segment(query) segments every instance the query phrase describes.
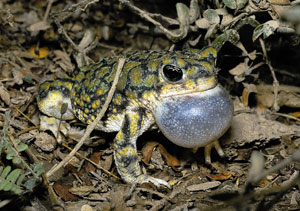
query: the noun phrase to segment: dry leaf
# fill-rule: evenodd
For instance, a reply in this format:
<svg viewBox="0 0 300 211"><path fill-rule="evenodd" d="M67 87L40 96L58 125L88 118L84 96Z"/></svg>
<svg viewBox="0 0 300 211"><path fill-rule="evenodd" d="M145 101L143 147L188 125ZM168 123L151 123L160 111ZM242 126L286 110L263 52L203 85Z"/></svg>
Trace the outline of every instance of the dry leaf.
<svg viewBox="0 0 300 211"><path fill-rule="evenodd" d="M210 24L208 20L204 18L200 18L202 19L199 19L195 22L198 27L202 29L208 29L210 26Z"/></svg>
<svg viewBox="0 0 300 211"><path fill-rule="evenodd" d="M165 163L165 160L164 162L161 152L158 150L159 146L157 149L152 151L151 161L151 165L148 167L150 168L154 169L152 168L163 170L163 167Z"/></svg>
<svg viewBox="0 0 300 211"><path fill-rule="evenodd" d="M236 82L240 82L244 81L246 73L246 72L249 68L247 59L245 59L245 61L239 64L230 70L229 71L230 74L234 75L234 78Z"/></svg>
<svg viewBox="0 0 300 211"><path fill-rule="evenodd" d="M278 87L278 91L277 100L278 106L285 106L293 108L300 108L300 95L297 93L300 93L300 87L295 86L281 85L279 86ZM256 96L257 102L268 108L272 107L274 102L274 95L273 91L275 86L262 84L256 86L258 91L258 93Z"/></svg>
<svg viewBox="0 0 300 211"><path fill-rule="evenodd" d="M293 108L300 108L300 95L299 95L295 93L288 93L284 91L281 91L278 95L278 101L277 101L279 106L285 106Z"/></svg>
<svg viewBox="0 0 300 211"><path fill-rule="evenodd" d="M295 112L291 114L293 115L291 116L297 117L295 118L300 118L300 112Z"/></svg>
<svg viewBox="0 0 300 211"><path fill-rule="evenodd" d="M94 209L89 205L86 204L84 205L80 208L80 211L94 211Z"/></svg>
<svg viewBox="0 0 300 211"><path fill-rule="evenodd" d="M9 93L4 86L0 86L0 98L4 101L6 105L10 105L10 95Z"/></svg>
<svg viewBox="0 0 300 211"><path fill-rule="evenodd" d="M244 83L243 84L245 88L243 90L242 96L243 100L243 104L245 108L246 107L248 106L248 102L249 96L251 93L257 93L257 90L255 85L254 84L250 84Z"/></svg>
<svg viewBox="0 0 300 211"><path fill-rule="evenodd" d="M157 142L147 142L143 147L141 152L142 152L143 157L142 160L145 164L149 165L150 160L152 155L152 152L155 147L159 145L159 143Z"/></svg>
<svg viewBox="0 0 300 211"><path fill-rule="evenodd" d="M40 21L38 22L33 24L28 27L28 30L33 32L42 30L46 30L50 28L51 26L45 21Z"/></svg>
<svg viewBox="0 0 300 211"><path fill-rule="evenodd" d="M58 184L54 184L53 187L56 193L65 201L76 201L79 199L68 191L72 187L69 185L64 185Z"/></svg>
<svg viewBox="0 0 300 211"><path fill-rule="evenodd" d="M43 132L42 132L38 134L37 133L36 139L34 143L35 143L35 145L41 149L46 152L52 152L56 147L56 143L57 143L55 138L47 133Z"/></svg>
<svg viewBox="0 0 300 211"><path fill-rule="evenodd" d="M227 180L232 177L234 173L226 170L223 168L218 166L217 164L213 163L210 165L217 170L217 171L221 173L219 174L215 174L213 175L209 174L205 175L210 178L212 180Z"/></svg>
<svg viewBox="0 0 300 211"><path fill-rule="evenodd" d="M40 20L38 16L39 16L37 12L33 10L29 10L31 11L29 12L24 13L24 12L20 15L15 17L14 20L17 22L22 22L27 26L28 26L35 23L39 22Z"/></svg>
<svg viewBox="0 0 300 211"><path fill-rule="evenodd" d="M20 69L12 69L13 77L15 83L19 85L23 84L23 79L24 75L22 73Z"/></svg>
<svg viewBox="0 0 300 211"><path fill-rule="evenodd" d="M142 149L142 151L143 159L142 159L145 164L149 165L150 160L152 155L152 153L155 147L158 147L158 149L160 153L165 159L167 163L167 165L172 167L179 166L180 166L180 164L179 160L167 152L163 145L162 145L157 142L147 142Z"/></svg>
<svg viewBox="0 0 300 211"><path fill-rule="evenodd" d="M86 196L90 194L92 192L96 192L97 190L98 189L92 186L81 186L79 187L73 187L69 189L69 192L75 195L82 196L80 197L85 196Z"/></svg>
<svg viewBox="0 0 300 211"><path fill-rule="evenodd" d="M229 71L230 74L235 76L244 74L246 70L248 67L248 65L243 62L244 63L241 63L236 66L230 70Z"/></svg>
<svg viewBox="0 0 300 211"><path fill-rule="evenodd" d="M52 60L57 64L65 71L68 72L72 72L74 68L74 66L71 61L70 57L66 52L59 50L54 50L55 58Z"/></svg>
<svg viewBox="0 0 300 211"><path fill-rule="evenodd" d="M284 5L290 5L290 1L288 0L268 0L268 2L272 3L270 4Z"/></svg>
<svg viewBox="0 0 300 211"><path fill-rule="evenodd" d="M285 10L289 8L291 4L289 0L268 0L270 3L270 5L275 12L277 16L277 17L273 17L273 19L274 19L280 16L281 16L281 15Z"/></svg>
<svg viewBox="0 0 300 211"><path fill-rule="evenodd" d="M285 135L292 136L300 136L300 126L294 125L286 125L279 122L267 119L263 116L258 116L258 114L241 113L234 116L232 122L230 130L230 140L234 140L234 146L245 146L246 144L255 143L257 144L262 143L266 144L270 141L275 139L279 139Z"/></svg>
<svg viewBox="0 0 300 211"><path fill-rule="evenodd" d="M216 174L212 175L205 175L212 180L216 180L221 181L230 179L232 176L232 174L225 175L221 174Z"/></svg>
<svg viewBox="0 0 300 211"><path fill-rule="evenodd" d="M202 191L210 189L217 187L222 183L218 181L211 181L213 182L208 182L204 183L191 185L185 188L189 191L194 192L198 191Z"/></svg>
<svg viewBox="0 0 300 211"><path fill-rule="evenodd" d="M159 151L161 154L165 159L167 163L167 165L173 167L180 166L180 161L175 157L169 153L167 151L164 146L160 144L158 147Z"/></svg>
<svg viewBox="0 0 300 211"><path fill-rule="evenodd" d="M101 165L104 169L108 170L112 168L111 167L113 163L113 154L109 154L109 155L102 156L102 159L104 159L104 161L102 165Z"/></svg>
<svg viewBox="0 0 300 211"><path fill-rule="evenodd" d="M248 56L252 61L256 59L256 54L257 54L256 50L253 51L247 54Z"/></svg>
<svg viewBox="0 0 300 211"><path fill-rule="evenodd" d="M227 26L230 22L231 24L231 22L233 18L234 17L230 14L226 14L228 15L224 15L222 19L221 24L223 26Z"/></svg>

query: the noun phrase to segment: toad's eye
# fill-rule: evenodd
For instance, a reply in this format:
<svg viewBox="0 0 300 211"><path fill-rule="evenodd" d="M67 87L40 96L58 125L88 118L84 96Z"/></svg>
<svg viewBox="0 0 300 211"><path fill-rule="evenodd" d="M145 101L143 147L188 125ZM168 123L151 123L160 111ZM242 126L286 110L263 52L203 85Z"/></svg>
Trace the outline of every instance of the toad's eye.
<svg viewBox="0 0 300 211"><path fill-rule="evenodd" d="M173 82L178 82L182 80L183 74L182 70L179 68L175 66L171 65L165 65L163 68L163 73L165 78L169 81L175 83Z"/></svg>

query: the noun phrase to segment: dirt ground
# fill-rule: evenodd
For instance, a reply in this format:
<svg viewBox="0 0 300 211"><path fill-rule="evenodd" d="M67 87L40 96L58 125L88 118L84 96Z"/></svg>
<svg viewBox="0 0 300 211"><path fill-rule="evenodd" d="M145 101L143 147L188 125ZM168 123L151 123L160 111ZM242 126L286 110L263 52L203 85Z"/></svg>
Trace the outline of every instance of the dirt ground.
<svg viewBox="0 0 300 211"><path fill-rule="evenodd" d="M176 146L170 142L157 130L147 132L138 139L139 155L143 172L169 182L172 188L158 188L151 184L138 185L134 187L120 180L113 159L112 141L115 135L94 131L75 156L65 165L50 176L46 173L64 159L75 146L85 131L86 126L76 121L61 123L62 133L58 139L51 131L41 129L36 98L39 83L48 79L62 78L75 73L78 67L133 50L161 50L195 48L213 44L216 37L221 34L221 21L225 20L225 7L222 2L219 13L222 18L218 24L204 28L206 23L200 15L195 22L189 22L186 33L180 34L180 30L184 31L184 25L176 31L180 17L176 11L176 1L132 1L130 4L145 12L144 17L124 1L83 1L1 0L0 5L0 125L1 132L0 155L0 210L7 210L186 210L300 210L300 198L299 187L300 103L300 37L295 33L275 33L262 39L263 35L253 41L252 33L255 27L250 24L246 24L238 29L239 41L234 43L228 37L219 48L217 65L219 82L225 87L232 97L234 106L234 115L230 129L219 139L226 155L223 159L213 149L212 154L212 164L206 164L204 160L204 151L201 147L197 152ZM257 5L257 11L226 9L234 17L242 17L254 15L262 23L270 20L279 21L270 13L278 10L264 8L263 1L259 3L244 1L249 5ZM164 31L147 17L164 24L170 31ZM200 13L209 8L216 9L210 1L205 8L200 8ZM7 176L14 169L22 169L13 175L11 181ZM84 158L89 158L101 167L96 167ZM180 1L191 8L190 1ZM8 179L12 186L3 186ZM64 130L69 130L68 135L62 135ZM271 0L264 3L273 6ZM288 1L284 1L284 6L292 3ZM172 37L170 32L179 34Z"/></svg>

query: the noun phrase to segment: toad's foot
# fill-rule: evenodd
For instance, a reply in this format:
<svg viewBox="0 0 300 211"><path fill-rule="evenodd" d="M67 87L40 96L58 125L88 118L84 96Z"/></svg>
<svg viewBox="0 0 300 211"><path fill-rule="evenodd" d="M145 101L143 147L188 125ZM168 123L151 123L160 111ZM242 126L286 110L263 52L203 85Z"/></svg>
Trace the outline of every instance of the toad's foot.
<svg viewBox="0 0 300 211"><path fill-rule="evenodd" d="M204 148L205 161L207 164L211 164L211 152L212 148L215 148L220 157L225 157L225 154L218 140L216 140L212 142L211 143L206 145Z"/></svg>
<svg viewBox="0 0 300 211"><path fill-rule="evenodd" d="M128 183L133 184L153 183L155 186L159 187L163 185L169 188L171 188L171 187L168 182L165 181L161 179L156 178L146 175L142 174L141 171L138 160L138 155L137 157L136 149L130 148L133 146L127 146L126 149L121 150L117 150L115 149L114 153L115 157L115 161L117 168L118 171L123 180ZM122 155L121 154L125 151L127 151L126 156Z"/></svg>
<svg viewBox="0 0 300 211"><path fill-rule="evenodd" d="M121 129L117 134L114 140L114 157L118 172L124 181L131 184L139 184L151 182L158 187L162 185L166 186L169 188L171 188L169 184L165 181L161 179L156 178L142 174L139 164L139 161L136 146L136 140L138 136L148 128L151 122L147 116L139 110L140 111L127 111L124 118ZM141 124L143 121L143 127Z"/></svg>

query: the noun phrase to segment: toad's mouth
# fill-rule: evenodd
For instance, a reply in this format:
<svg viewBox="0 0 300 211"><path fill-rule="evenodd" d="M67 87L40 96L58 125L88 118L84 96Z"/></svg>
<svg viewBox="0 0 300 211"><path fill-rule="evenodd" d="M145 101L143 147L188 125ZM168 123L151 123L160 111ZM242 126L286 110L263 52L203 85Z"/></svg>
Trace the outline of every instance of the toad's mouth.
<svg viewBox="0 0 300 211"><path fill-rule="evenodd" d="M216 88L218 84L215 80L208 83L203 83L203 82L196 86L188 89L184 89L181 87L173 87L170 89L165 93L161 93L160 97L163 98L174 97L184 95L188 95L193 94L202 93L209 90Z"/></svg>

